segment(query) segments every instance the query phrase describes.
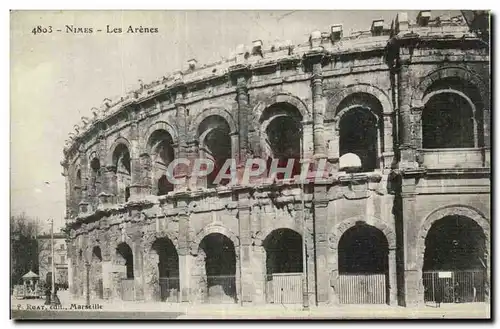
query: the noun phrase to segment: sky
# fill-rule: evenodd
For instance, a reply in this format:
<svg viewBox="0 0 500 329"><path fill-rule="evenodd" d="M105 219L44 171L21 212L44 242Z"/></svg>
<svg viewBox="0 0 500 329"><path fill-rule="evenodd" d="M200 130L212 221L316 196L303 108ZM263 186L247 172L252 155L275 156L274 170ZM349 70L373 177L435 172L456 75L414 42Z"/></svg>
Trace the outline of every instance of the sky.
<svg viewBox="0 0 500 329"><path fill-rule="evenodd" d="M140 79L147 83L186 66L189 59L194 58L201 64L207 64L227 57L240 44L251 45L252 41L259 39L266 45L276 40L291 40L294 44L307 42L310 32L317 30L328 32L333 24L343 24L344 35L350 31L369 30L373 19L384 19L389 25L399 11L407 11L410 19L415 19L418 11L403 10L387 11L364 10L354 11L283 11L19 11L11 13L10 90L10 132L11 136L10 155L10 173L11 215L17 215L23 212L44 224L53 217L56 229L63 226L65 210L65 183L60 162L63 158L64 143L75 124L79 124L82 116L91 116L91 107L99 107L104 99L122 95L138 87ZM106 30L121 27L124 31L129 26L158 28L158 33L150 34L104 33L80 34L64 33L66 25ZM52 33L31 34L37 26L48 29L52 26ZM453 16L461 14L456 10L444 11L432 11L433 16L447 13Z"/></svg>

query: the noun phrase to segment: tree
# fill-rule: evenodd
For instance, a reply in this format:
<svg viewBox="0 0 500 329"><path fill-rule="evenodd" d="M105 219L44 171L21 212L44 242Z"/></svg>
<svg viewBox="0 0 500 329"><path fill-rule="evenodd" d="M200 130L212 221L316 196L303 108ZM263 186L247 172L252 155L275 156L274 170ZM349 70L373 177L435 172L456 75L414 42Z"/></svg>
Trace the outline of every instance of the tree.
<svg viewBox="0 0 500 329"><path fill-rule="evenodd" d="M36 220L27 216L27 215L23 213L17 216L11 216L10 221L11 256L11 286L22 283L22 276L31 270L31 271L38 272L38 254L37 235L39 232L39 225Z"/></svg>

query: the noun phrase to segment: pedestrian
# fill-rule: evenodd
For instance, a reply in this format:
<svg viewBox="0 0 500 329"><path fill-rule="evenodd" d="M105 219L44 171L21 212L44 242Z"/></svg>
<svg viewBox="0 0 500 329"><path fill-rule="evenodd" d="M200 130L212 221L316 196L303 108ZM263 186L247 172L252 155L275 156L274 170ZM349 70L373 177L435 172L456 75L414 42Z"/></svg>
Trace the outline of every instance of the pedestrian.
<svg viewBox="0 0 500 329"><path fill-rule="evenodd" d="M57 295L58 288L58 284L56 284L54 288L55 289L54 291L53 302L52 300L53 304L54 305L61 305L61 303Z"/></svg>
<svg viewBox="0 0 500 329"><path fill-rule="evenodd" d="M460 286L458 282L458 280L455 284L453 291L454 295L454 302L456 303L460 303L461 299L460 292Z"/></svg>
<svg viewBox="0 0 500 329"><path fill-rule="evenodd" d="M435 298L436 306L436 307L440 308L441 306L442 300L443 298L442 289L438 289L441 287L439 287L436 292Z"/></svg>

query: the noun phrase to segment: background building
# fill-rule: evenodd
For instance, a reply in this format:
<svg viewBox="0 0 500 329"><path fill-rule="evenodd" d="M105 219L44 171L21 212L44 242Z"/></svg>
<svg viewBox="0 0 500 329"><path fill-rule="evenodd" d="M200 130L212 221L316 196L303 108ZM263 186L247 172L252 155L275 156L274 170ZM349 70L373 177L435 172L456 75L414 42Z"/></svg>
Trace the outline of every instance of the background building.
<svg viewBox="0 0 500 329"><path fill-rule="evenodd" d="M391 24L376 19L369 30L343 35L342 25L333 25L330 32L313 31L307 43L296 45L286 42L267 46L256 40L251 47L240 46L230 60L203 66L190 59L187 68L112 101L107 98L92 118L84 118L65 148L63 166L66 179L67 223L71 242L68 246L70 293L81 296L85 294L88 262L91 294L94 298L254 304L261 303L301 303L303 286L311 304L389 303L410 306L444 296L445 301L490 301L490 72L488 43L468 26L463 17L434 17L425 10L414 19L401 12ZM268 160L309 159L315 167L322 161L327 162L327 174L304 187L295 180L255 178L248 185L214 184L214 175L183 185L170 185L164 171L173 159L211 158L218 169L230 157L241 163L252 157ZM355 153L362 162L356 173L347 172L344 154ZM189 178L191 171L181 165L174 176ZM305 271L307 282L302 286L301 277Z"/></svg>
<svg viewBox="0 0 500 329"><path fill-rule="evenodd" d="M64 286L68 285L68 264L66 240L66 236L62 233L54 233L54 249L55 281L58 285ZM37 239L39 251L38 256L40 281L43 283L51 282L52 270L51 236L50 235L39 235Z"/></svg>

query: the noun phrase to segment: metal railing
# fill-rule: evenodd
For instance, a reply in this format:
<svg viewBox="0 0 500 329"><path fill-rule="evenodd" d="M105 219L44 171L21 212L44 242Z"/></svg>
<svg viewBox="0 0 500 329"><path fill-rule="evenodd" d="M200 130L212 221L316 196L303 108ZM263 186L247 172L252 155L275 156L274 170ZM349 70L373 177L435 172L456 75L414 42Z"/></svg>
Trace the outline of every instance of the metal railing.
<svg viewBox="0 0 500 329"><path fill-rule="evenodd" d="M473 302L484 302L486 293L485 288L485 270L465 270L463 271L424 271L422 277L424 288L424 302L431 302L454 303Z"/></svg>
<svg viewBox="0 0 500 329"><path fill-rule="evenodd" d="M303 273L299 272L297 273L278 273L270 274L265 276L265 286L266 302L276 304L299 304L303 302L302 298L302 279Z"/></svg>
<svg viewBox="0 0 500 329"><path fill-rule="evenodd" d="M339 274L339 300L341 304L383 304L387 303L387 293L386 274L383 273L379 274Z"/></svg>
<svg viewBox="0 0 500 329"><path fill-rule="evenodd" d="M180 302L180 279L177 277L159 277L160 295L160 300L166 302Z"/></svg>
<svg viewBox="0 0 500 329"><path fill-rule="evenodd" d="M135 299L134 279L122 279L121 282L121 299L125 301L131 301Z"/></svg>
<svg viewBox="0 0 500 329"><path fill-rule="evenodd" d="M237 303L236 275L212 275L210 276L200 276L196 278L199 282L200 291L199 292L200 296L199 297L203 303L214 304Z"/></svg>

